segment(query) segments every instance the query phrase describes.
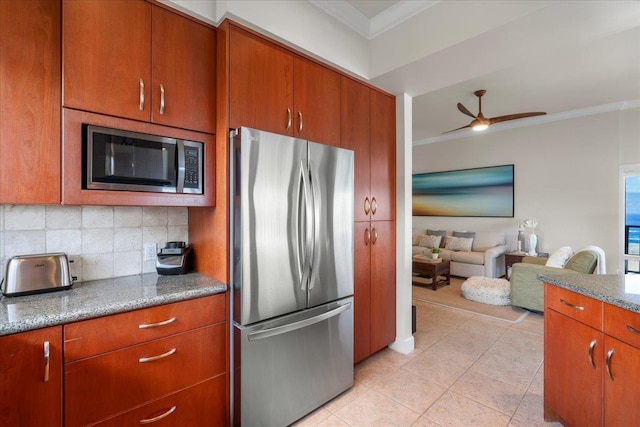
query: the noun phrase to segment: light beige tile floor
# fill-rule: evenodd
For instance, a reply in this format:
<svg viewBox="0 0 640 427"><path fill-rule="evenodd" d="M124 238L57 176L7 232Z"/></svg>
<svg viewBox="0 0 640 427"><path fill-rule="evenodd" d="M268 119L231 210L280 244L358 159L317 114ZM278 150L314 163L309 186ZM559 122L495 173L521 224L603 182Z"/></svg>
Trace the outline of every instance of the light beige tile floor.
<svg viewBox="0 0 640 427"><path fill-rule="evenodd" d="M412 426L435 427L493 426L512 427L561 426L557 423L545 423L543 419L543 315L532 313L519 323L515 324L463 311L416 301L417 313L417 331L414 335L415 349L411 354L405 355L386 349L355 366L354 387L296 423L295 427L326 426Z"/></svg>

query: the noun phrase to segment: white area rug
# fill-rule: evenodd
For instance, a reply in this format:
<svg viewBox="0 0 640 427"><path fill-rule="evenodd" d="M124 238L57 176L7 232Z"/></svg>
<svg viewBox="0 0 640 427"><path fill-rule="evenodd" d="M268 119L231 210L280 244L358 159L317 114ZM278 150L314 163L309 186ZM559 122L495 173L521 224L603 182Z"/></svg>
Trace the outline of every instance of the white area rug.
<svg viewBox="0 0 640 427"><path fill-rule="evenodd" d="M470 300L490 305L507 306L511 304L510 297L510 281L498 278L491 278L480 276L471 276L464 281L461 286L462 293L464 297Z"/></svg>

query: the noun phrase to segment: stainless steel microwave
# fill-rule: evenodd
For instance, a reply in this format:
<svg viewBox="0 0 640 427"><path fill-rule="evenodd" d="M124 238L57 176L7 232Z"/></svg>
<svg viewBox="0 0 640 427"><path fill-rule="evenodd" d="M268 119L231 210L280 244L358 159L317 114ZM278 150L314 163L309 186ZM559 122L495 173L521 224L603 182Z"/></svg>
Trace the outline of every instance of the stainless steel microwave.
<svg viewBox="0 0 640 427"><path fill-rule="evenodd" d="M83 189L135 191L169 193L203 194L203 157L204 143L172 138L83 124Z"/></svg>

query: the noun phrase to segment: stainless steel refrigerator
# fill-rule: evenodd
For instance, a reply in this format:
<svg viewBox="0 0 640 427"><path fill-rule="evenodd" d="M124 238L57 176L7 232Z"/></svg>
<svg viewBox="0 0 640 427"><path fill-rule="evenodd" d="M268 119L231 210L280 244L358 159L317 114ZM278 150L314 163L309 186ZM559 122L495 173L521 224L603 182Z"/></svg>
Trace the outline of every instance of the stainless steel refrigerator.
<svg viewBox="0 0 640 427"><path fill-rule="evenodd" d="M232 205L231 234L233 258L231 264L233 327L233 424L247 426L286 426L307 414L353 385L353 269L354 171L352 151L248 128L241 128L233 138L230 171Z"/></svg>

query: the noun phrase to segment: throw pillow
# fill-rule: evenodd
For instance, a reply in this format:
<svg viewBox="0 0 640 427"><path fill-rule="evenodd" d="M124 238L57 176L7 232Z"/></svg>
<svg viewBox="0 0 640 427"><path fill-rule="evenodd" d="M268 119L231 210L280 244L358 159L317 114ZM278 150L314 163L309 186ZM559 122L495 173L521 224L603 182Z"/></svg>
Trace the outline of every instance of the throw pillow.
<svg viewBox="0 0 640 427"><path fill-rule="evenodd" d="M572 247L566 246L558 249L551 254L545 265L547 266L559 268L564 268L564 267L568 260L572 255Z"/></svg>
<svg viewBox="0 0 640 427"><path fill-rule="evenodd" d="M445 240L446 234L447 233L446 230L433 230L427 229L426 234L428 235L432 235L441 236L441 238L440 247L444 247Z"/></svg>
<svg viewBox="0 0 640 427"><path fill-rule="evenodd" d="M470 252L472 247L473 238L456 237L450 236L445 237L445 249L455 251L459 251Z"/></svg>
<svg viewBox="0 0 640 427"><path fill-rule="evenodd" d="M414 234L412 237L412 246L419 246L420 240L423 235L424 234Z"/></svg>
<svg viewBox="0 0 640 427"><path fill-rule="evenodd" d="M471 238L475 238L476 234L475 232L462 232L454 231L453 234L454 237Z"/></svg>
<svg viewBox="0 0 640 427"><path fill-rule="evenodd" d="M419 246L427 248L435 248L439 247L441 238L441 236L427 235L423 235L421 236L420 237Z"/></svg>

